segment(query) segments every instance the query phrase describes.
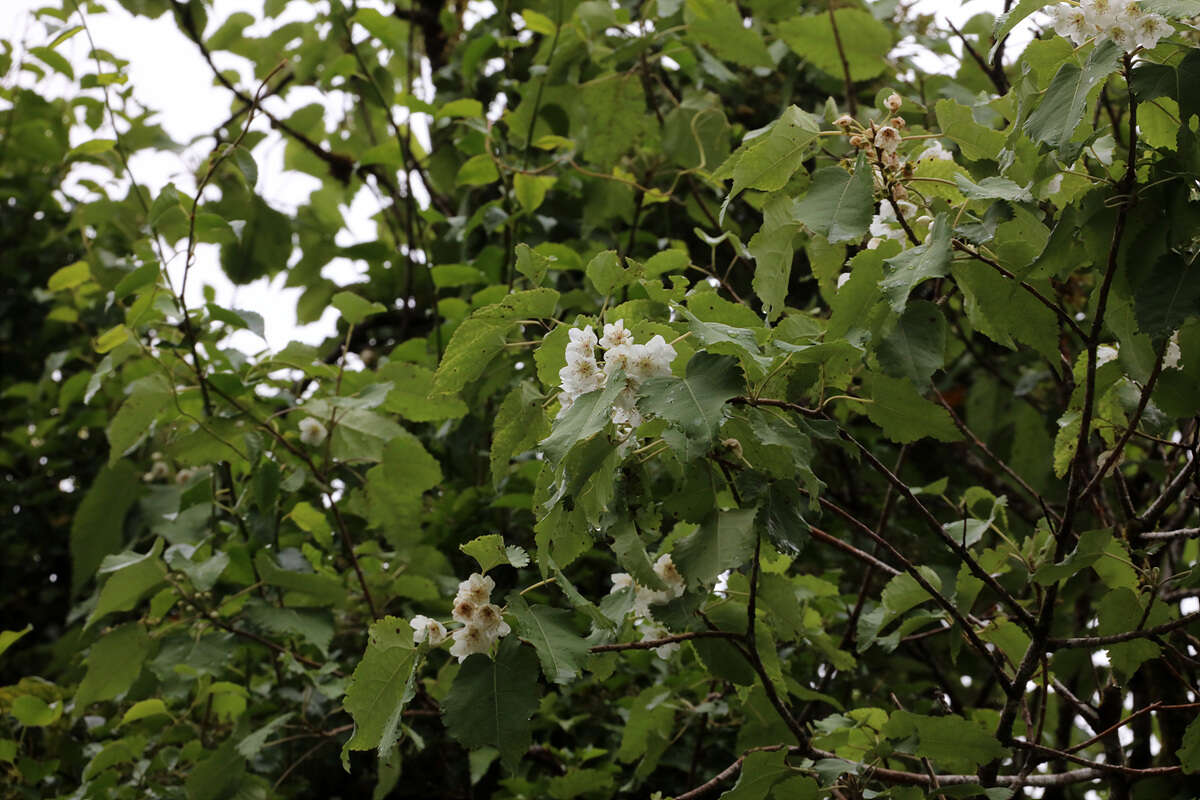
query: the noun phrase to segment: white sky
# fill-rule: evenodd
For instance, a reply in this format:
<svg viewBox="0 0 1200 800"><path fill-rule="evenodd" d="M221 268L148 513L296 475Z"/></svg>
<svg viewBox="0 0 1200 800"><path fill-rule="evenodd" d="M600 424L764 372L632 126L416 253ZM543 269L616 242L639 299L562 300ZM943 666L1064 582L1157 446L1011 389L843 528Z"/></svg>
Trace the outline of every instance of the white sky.
<svg viewBox="0 0 1200 800"><path fill-rule="evenodd" d="M193 187L192 168L206 158L214 142L209 134L231 114L231 96L223 87L214 86L211 73L195 46L176 28L169 13L154 21L128 14L115 0L104 0L110 13L89 15L88 24L97 46L131 61L126 71L138 102L161 113L157 120L176 141L194 143L182 153L140 154L130 164L136 180L154 194L169 181L190 192ZM298 327L294 308L303 288L283 288L286 272L239 288L227 280L218 266L215 246L200 246L188 286L187 300L191 308L201 303L203 284L214 287L218 304L258 311L265 319L267 346L276 350L297 339L316 344L335 332L336 312L328 308L318 323ZM320 184L314 177L282 170L283 141L272 133L253 151L259 166L259 190L272 206L288 212ZM48 43L43 27L33 19L32 10L44 5L47 0L0 0L0 37L34 46ZM375 239L375 225L370 219L379 206L371 192L362 189L345 215L346 227L338 236L339 245ZM979 11L999 11L1003 0L972 0L964 5L954 0L918 0L919 10L961 23ZM318 101L327 107L327 122L340 117L341 98L336 92L325 96L313 88L288 88L288 101L271 97L264 105L277 112ZM259 17L262 0L215 0L209 16L211 30L235 11L246 10ZM355 282L363 271L342 258L327 266L321 274L341 285ZM229 53L215 53L215 62L223 69L236 69L243 77L239 87L249 91L255 87L247 62ZM59 47L60 52L78 66L89 52L86 37L81 33ZM264 341L245 331L236 333L230 343L250 353L264 348ZM281 19L310 19L314 16L310 3L291 2ZM182 257L169 261L168 272L178 288L182 270ZM63 93L70 87L60 75L49 82L49 93ZM269 130L261 118L255 124L258 129Z"/></svg>

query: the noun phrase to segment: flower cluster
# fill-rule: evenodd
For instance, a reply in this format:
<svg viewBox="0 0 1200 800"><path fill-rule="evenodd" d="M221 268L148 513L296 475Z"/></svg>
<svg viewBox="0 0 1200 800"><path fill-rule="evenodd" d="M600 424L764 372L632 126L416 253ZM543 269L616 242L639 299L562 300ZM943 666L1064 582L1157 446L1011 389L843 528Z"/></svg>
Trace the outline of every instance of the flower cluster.
<svg viewBox="0 0 1200 800"><path fill-rule="evenodd" d="M648 641L662 638L668 634L667 629L653 620L650 606L664 604L683 595L686 583L669 554L661 555L653 566L654 572L667 587L662 590L654 590L636 583L629 573L615 573L610 576L613 585L610 594L629 588L634 590L633 611L636 618L635 623L643 633L642 641ZM669 643L655 648L656 655L665 659L680 646L676 643Z"/></svg>
<svg viewBox="0 0 1200 800"><path fill-rule="evenodd" d="M636 407L637 388L641 381L654 377L668 377L672 374L670 366L676 355L675 349L660 335L656 335L643 345L635 343L632 332L626 329L623 319L604 326L602 337L598 339L591 326L569 330L570 340L566 347L566 366L559 371L561 390L558 396L561 407L560 416L583 394L603 388L611 375L620 368L629 381L614 403L611 420L620 428L631 430L641 424L642 418ZM597 347L605 350L602 364L597 358Z"/></svg>
<svg viewBox="0 0 1200 800"><path fill-rule="evenodd" d="M1048 9L1055 32L1071 41L1078 46L1093 38L1099 43L1105 40L1110 40L1125 52L1133 52L1140 48L1151 49L1157 46L1159 40L1174 33L1174 27L1163 17L1158 14L1144 11L1133 0L1083 0L1079 4L1061 3Z"/></svg>
<svg viewBox="0 0 1200 800"><path fill-rule="evenodd" d="M503 619L501 609L491 603L491 593L495 586L493 578L474 573L466 580L460 582L452 610L452 617L464 626L449 633L441 622L420 614L409 622L414 631L414 645L426 643L433 647L439 646L448 638L454 640L449 652L461 663L469 656L476 653L487 653L496 641L511 632L511 628Z"/></svg>

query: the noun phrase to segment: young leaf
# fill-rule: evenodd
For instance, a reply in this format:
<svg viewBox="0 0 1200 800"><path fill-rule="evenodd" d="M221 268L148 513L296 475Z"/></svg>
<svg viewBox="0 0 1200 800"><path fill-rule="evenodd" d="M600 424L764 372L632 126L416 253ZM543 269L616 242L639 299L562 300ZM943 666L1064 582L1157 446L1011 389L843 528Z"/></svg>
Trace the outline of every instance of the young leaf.
<svg viewBox="0 0 1200 800"><path fill-rule="evenodd" d="M903 312L910 294L915 287L927 279L942 277L948 274L951 260L950 248L951 228L948 216L944 211L933 222L929 237L926 241L884 261L891 269L879 283L895 312Z"/></svg>

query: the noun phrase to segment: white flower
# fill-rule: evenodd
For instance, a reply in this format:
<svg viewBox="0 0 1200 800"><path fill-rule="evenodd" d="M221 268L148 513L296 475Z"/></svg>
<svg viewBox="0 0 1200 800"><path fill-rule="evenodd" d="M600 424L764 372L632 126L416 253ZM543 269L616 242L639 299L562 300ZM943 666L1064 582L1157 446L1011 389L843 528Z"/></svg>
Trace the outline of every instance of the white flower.
<svg viewBox="0 0 1200 800"><path fill-rule="evenodd" d="M885 99L884 104L889 111L894 114L898 112L902 106L903 100L898 94L893 92Z"/></svg>
<svg viewBox="0 0 1200 800"><path fill-rule="evenodd" d="M1175 369L1179 368L1181 360L1181 352L1179 344L1179 331L1175 331L1168 342L1164 352L1163 363L1163 367L1167 369Z"/></svg>
<svg viewBox="0 0 1200 800"><path fill-rule="evenodd" d="M495 587L495 582L491 577L482 575L478 573L472 573L469 578L459 583L455 599L455 604L465 600L479 606L485 605L490 602L491 594Z"/></svg>
<svg viewBox="0 0 1200 800"><path fill-rule="evenodd" d="M602 388L605 383L605 374L594 358L575 357L573 364L570 360L567 365L559 370L559 376L562 390L570 396L572 400L586 393Z"/></svg>
<svg viewBox="0 0 1200 800"><path fill-rule="evenodd" d="M179 485L185 485L188 483L198 474L199 470L192 468L185 468L178 472L175 477L175 482Z"/></svg>
<svg viewBox="0 0 1200 800"><path fill-rule="evenodd" d="M674 348L660 335L655 335L650 341L643 345L630 345L626 369L629 375L636 380L642 380L653 377L671 377L670 365L676 355Z"/></svg>
<svg viewBox="0 0 1200 800"><path fill-rule="evenodd" d="M1121 5L1111 0L1086 0L1081 6L1082 12L1088 24L1097 29L1103 30L1113 24L1124 9Z"/></svg>
<svg viewBox="0 0 1200 800"><path fill-rule="evenodd" d="M307 417L299 422L300 438L301 442L307 445L314 446L319 446L325 441L327 434L325 427L316 419L312 417Z"/></svg>
<svg viewBox="0 0 1200 800"><path fill-rule="evenodd" d="M944 148L940 140L934 139L918 156L916 160L921 161L930 158L937 160L953 160L953 154L948 149Z"/></svg>
<svg viewBox="0 0 1200 800"><path fill-rule="evenodd" d="M464 627L456 630L451 635L453 642L449 652L461 663L472 654L480 653L487 654L495 640L481 626L473 624L469 624Z"/></svg>
<svg viewBox="0 0 1200 800"><path fill-rule="evenodd" d="M1152 13L1148 13L1140 15L1132 20L1131 24L1134 46L1149 49L1156 47L1160 39L1172 35L1175 31L1174 27L1162 16Z"/></svg>
<svg viewBox="0 0 1200 800"><path fill-rule="evenodd" d="M670 635L668 630L664 627L660 625L647 625L642 628L642 642L652 641L664 638ZM657 656L665 660L681 647L678 642L672 642L652 648Z"/></svg>
<svg viewBox="0 0 1200 800"><path fill-rule="evenodd" d="M474 619L468 624L480 627L489 638L494 641L510 633L512 628L503 620L501 609L491 603L476 607Z"/></svg>
<svg viewBox="0 0 1200 800"><path fill-rule="evenodd" d="M843 272L837 276L836 288L840 290L851 278L851 272ZM872 241L876 241L876 247L878 243L874 238Z"/></svg>
<svg viewBox="0 0 1200 800"><path fill-rule="evenodd" d="M615 573L610 575L610 579L613 585L610 594L614 593L634 585L633 577L627 573Z"/></svg>
<svg viewBox="0 0 1200 800"><path fill-rule="evenodd" d="M614 401L611 418L614 424L619 427L636 428L641 425L644 420L636 406L637 394L633 386L627 386L618 395Z"/></svg>
<svg viewBox="0 0 1200 800"><path fill-rule="evenodd" d="M1131 24L1123 18L1116 18L1102 29L1102 33L1122 50L1129 53L1136 48L1133 29Z"/></svg>
<svg viewBox="0 0 1200 800"><path fill-rule="evenodd" d="M151 469L143 475L143 480L147 482L151 482L159 480L164 480L170 476L170 468L166 461L154 460Z"/></svg>
<svg viewBox="0 0 1200 800"><path fill-rule="evenodd" d="M647 618L651 617L650 604L659 604L661 593L635 583L635 592L632 610L635 617L643 618Z"/></svg>
<svg viewBox="0 0 1200 800"><path fill-rule="evenodd" d="M901 136L898 130L891 126L883 126L877 132L874 140L874 144L877 149L886 153L895 153L901 141Z"/></svg>
<svg viewBox="0 0 1200 800"><path fill-rule="evenodd" d="M632 332L625 328L623 318L612 324L605 324L603 331L603 336L599 341L599 345L604 348L608 349L624 345L632 345L634 341Z"/></svg>
<svg viewBox="0 0 1200 800"><path fill-rule="evenodd" d="M582 329L571 328L568 332L570 340L566 348L567 362L571 363L573 355L594 361L597 340L596 335L590 325Z"/></svg>
<svg viewBox="0 0 1200 800"><path fill-rule="evenodd" d="M653 567L655 573L663 582L667 584L668 590L674 597L681 597L685 590L686 582L674 564L670 554L663 554L655 563Z"/></svg>
<svg viewBox="0 0 1200 800"><path fill-rule="evenodd" d="M1117 359L1119 355L1118 347L1111 345L1101 345L1097 348L1096 355L1096 364L1097 368Z"/></svg>
<svg viewBox="0 0 1200 800"><path fill-rule="evenodd" d="M447 637L447 630L441 622L423 615L417 615L409 622L414 631L413 640L414 646L418 645L427 641L433 647L439 646Z"/></svg>
<svg viewBox="0 0 1200 800"><path fill-rule="evenodd" d="M882 244L885 239L877 236L872 236L868 241L866 246L868 250L873 250L878 248Z"/></svg>
<svg viewBox="0 0 1200 800"><path fill-rule="evenodd" d="M630 371L630 362L635 352L633 348L638 346L631 343L616 345L606 351L603 369L606 377L611 377L618 369L623 370L628 375Z"/></svg>
<svg viewBox="0 0 1200 800"><path fill-rule="evenodd" d="M1058 4L1049 9L1053 29L1061 36L1070 39L1075 45L1080 45L1096 32L1083 9L1067 4Z"/></svg>

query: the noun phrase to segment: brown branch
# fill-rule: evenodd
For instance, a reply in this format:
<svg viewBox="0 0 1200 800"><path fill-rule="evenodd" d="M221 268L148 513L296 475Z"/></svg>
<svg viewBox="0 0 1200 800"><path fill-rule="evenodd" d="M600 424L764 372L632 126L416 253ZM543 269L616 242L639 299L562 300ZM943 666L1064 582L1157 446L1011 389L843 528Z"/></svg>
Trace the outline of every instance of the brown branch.
<svg viewBox="0 0 1200 800"><path fill-rule="evenodd" d="M834 5L834 0L828 0L827 8L834 41L842 68L844 83L844 92L846 96L848 113L852 117L857 116L858 110L857 99L854 93L854 87L849 65L836 20Z"/></svg>
<svg viewBox="0 0 1200 800"><path fill-rule="evenodd" d="M1049 649L1066 649L1100 647L1141 638L1149 638L1170 632L1200 620L1200 612L1194 612L1184 616L1151 628L1127 631L1122 633L1102 636L1062 638L1049 638L1046 643Z"/></svg>
<svg viewBox="0 0 1200 800"><path fill-rule="evenodd" d="M951 21L945 20L950 28L958 37L966 51L992 82L998 93L1002 95L1008 92L1007 81L998 60L995 65L989 65L980 55L961 31Z"/></svg>
<svg viewBox="0 0 1200 800"><path fill-rule="evenodd" d="M1200 537L1200 528L1184 528L1168 531L1163 531L1147 532L1139 534L1139 537L1144 539L1159 540L1187 539Z"/></svg>
<svg viewBox="0 0 1200 800"><path fill-rule="evenodd" d="M1014 747L1073 762L1107 774L1116 774L1134 777L1147 777L1180 773L1181 769L1179 765L1140 769L1084 759L1069 752L1017 739L1013 739L1010 743Z"/></svg>
<svg viewBox="0 0 1200 800"><path fill-rule="evenodd" d="M743 639L742 634L727 631L713 630L703 630L670 635L656 639L632 642L617 643L593 646L589 648L589 653L613 652L633 650L644 650L683 641L701 638L720 638L734 640Z"/></svg>

